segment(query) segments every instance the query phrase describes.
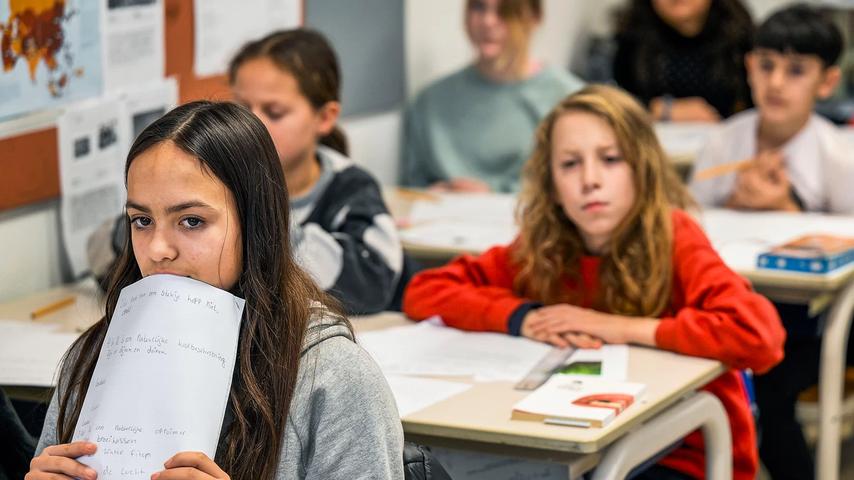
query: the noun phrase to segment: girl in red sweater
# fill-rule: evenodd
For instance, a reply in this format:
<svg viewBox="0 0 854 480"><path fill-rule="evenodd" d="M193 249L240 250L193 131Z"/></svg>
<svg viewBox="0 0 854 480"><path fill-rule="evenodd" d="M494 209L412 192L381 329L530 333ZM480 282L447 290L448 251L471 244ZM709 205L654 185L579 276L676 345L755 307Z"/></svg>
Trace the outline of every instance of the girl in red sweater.
<svg viewBox="0 0 854 480"><path fill-rule="evenodd" d="M754 425L739 370L766 371L782 359L785 334L773 305L723 263L698 225L681 208L692 202L667 161L643 108L627 94L611 87L591 86L563 100L541 124L537 132L536 147L525 168L523 189L518 210L520 235L511 245L494 247L478 257L462 256L448 265L420 273L411 282L404 297L404 312L417 321L438 313L449 326L470 330L507 332L562 346L595 348L605 343L631 343L720 360L731 369L703 388L719 397L728 413L733 437L733 467L735 479L755 479L758 466ZM704 453L701 433L695 432L675 451L646 473L651 478L704 478Z"/></svg>

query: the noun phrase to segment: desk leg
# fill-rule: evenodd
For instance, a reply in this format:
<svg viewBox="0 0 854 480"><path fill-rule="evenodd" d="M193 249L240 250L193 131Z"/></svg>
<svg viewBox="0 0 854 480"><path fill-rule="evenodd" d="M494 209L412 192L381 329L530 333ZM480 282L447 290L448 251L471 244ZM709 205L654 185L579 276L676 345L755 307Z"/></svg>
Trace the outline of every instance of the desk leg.
<svg viewBox="0 0 854 480"><path fill-rule="evenodd" d="M622 479L635 467L684 437L698 428L702 428L706 452L706 475L709 480L730 480L732 476L732 441L727 414L719 400L713 395L706 392L700 392L676 404L618 440L607 449L601 462L594 472L593 480Z"/></svg>
<svg viewBox="0 0 854 480"><path fill-rule="evenodd" d="M846 352L852 313L854 309L854 281L850 281L836 297L831 307L822 338L819 380L819 434L817 444L816 478L820 480L829 480L838 478L839 472L840 429L843 395L843 378L846 361Z"/></svg>

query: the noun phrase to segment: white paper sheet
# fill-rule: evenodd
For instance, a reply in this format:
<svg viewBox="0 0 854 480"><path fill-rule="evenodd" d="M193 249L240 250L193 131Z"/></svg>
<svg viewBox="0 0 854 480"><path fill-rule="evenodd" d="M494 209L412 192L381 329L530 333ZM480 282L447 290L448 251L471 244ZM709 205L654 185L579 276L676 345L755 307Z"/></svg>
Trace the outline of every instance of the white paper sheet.
<svg viewBox="0 0 854 480"><path fill-rule="evenodd" d="M421 200L414 202L408 216L409 223L413 225L429 222L455 220L460 222L495 223L512 224L517 200L514 195L506 194L471 194L444 193L435 195L437 201L425 201Z"/></svg>
<svg viewBox="0 0 854 480"><path fill-rule="evenodd" d="M194 0L194 69L197 76L207 76L225 73L228 62L239 49L247 42L262 37L272 31L299 27L302 20L302 0L243 0L239 2L228 0Z"/></svg>
<svg viewBox="0 0 854 480"><path fill-rule="evenodd" d="M166 275L156 275L142 279L122 291L95 368L74 434L74 440L90 440L99 446L94 456L81 457L81 461L95 469L102 480L148 476L163 469L163 461L180 451L201 451L214 458L231 383L244 301L222 290L188 278Z"/></svg>
<svg viewBox="0 0 854 480"><path fill-rule="evenodd" d="M357 334L359 343L371 354L385 374L453 376L471 377L476 381L518 381L551 350L549 345L524 338L511 336L501 333L468 332L438 325L431 322L422 322L417 324Z"/></svg>
<svg viewBox="0 0 854 480"><path fill-rule="evenodd" d="M64 354L79 334L58 331L59 326L54 324L46 324L30 321L0 320L0 385L50 387L54 385L58 366Z"/></svg>
<svg viewBox="0 0 854 480"><path fill-rule="evenodd" d="M517 234L517 229L513 224L507 223L484 224L480 223L467 223L460 221L449 220L426 223L400 230L399 235L402 241L409 245L417 245L434 248L441 248L480 253L496 245L506 245L512 243Z"/></svg>
<svg viewBox="0 0 854 480"><path fill-rule="evenodd" d="M671 156L688 156L692 158L696 157L700 152L711 134L717 131L720 127L718 124L697 122L681 122L673 123L655 123L655 128L656 134L665 152Z"/></svg>
<svg viewBox="0 0 854 480"><path fill-rule="evenodd" d="M418 201L414 202L405 221L408 227L401 229L399 233L402 240L408 244L465 251L481 252L493 246L511 243L517 234L518 230L514 220L514 211L517 201L515 196L504 194L436 194L437 201Z"/></svg>
<svg viewBox="0 0 854 480"><path fill-rule="evenodd" d="M470 384L418 377L411 377L396 375L387 375L386 379L394 395L400 416L403 417L428 407L467 390L471 388Z"/></svg>
<svg viewBox="0 0 854 480"><path fill-rule="evenodd" d="M104 4L104 39L103 43L105 89L109 91L137 83L142 79L163 78L165 68L164 25L164 8L162 0L136 0L128 1L102 0Z"/></svg>
<svg viewBox="0 0 854 480"><path fill-rule="evenodd" d="M126 119L119 100L105 97L99 100L82 103L69 108L59 118L57 123L59 145L60 181L62 198L60 211L63 239L73 275L78 278L88 270L86 244L91 233L106 220L113 218L122 212L126 196L123 178L124 162L128 144Z"/></svg>
<svg viewBox="0 0 854 480"><path fill-rule="evenodd" d="M853 217L816 214L812 213L796 214L781 212L744 212L722 209L709 209L702 213L701 222L714 246L724 261L730 268L741 272L755 270L758 256L771 248L802 235L811 234L833 234L854 237L854 221Z"/></svg>

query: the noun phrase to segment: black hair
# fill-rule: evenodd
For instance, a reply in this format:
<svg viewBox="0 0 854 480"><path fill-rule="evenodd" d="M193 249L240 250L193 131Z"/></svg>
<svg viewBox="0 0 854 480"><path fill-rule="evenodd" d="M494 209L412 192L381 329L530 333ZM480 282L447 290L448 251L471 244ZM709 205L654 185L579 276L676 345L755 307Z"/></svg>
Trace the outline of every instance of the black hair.
<svg viewBox="0 0 854 480"><path fill-rule="evenodd" d="M285 181L272 139L261 121L246 109L236 104L196 101L177 107L143 130L130 148L125 167L126 179L132 162L146 151L167 142L196 158L204 168L222 182L234 197L241 228L243 270L232 292L246 299L229 402L234 419L225 431L215 458L216 463L235 480L273 479L278 465L288 413L297 383L302 343L315 301L327 306L334 313L341 311L336 301L321 291L295 261L289 239L289 206ZM59 382L57 433L60 443L70 443L120 291L142 277L128 234L122 252L112 273L105 301L105 316L75 341L64 359ZM125 217L124 228L129 231L129 220Z"/></svg>
<svg viewBox="0 0 854 480"><path fill-rule="evenodd" d="M264 37L245 44L229 63L229 82L234 85L239 68L249 60L267 58L285 72L293 76L298 83L300 91L309 101L315 109L320 109L331 101L340 102L341 75L338 59L328 40L321 33L308 29L300 28L273 32ZM346 136L339 127L335 126L329 134L319 139L320 143L347 156L349 150Z"/></svg>
<svg viewBox="0 0 854 480"><path fill-rule="evenodd" d="M836 64L842 51L843 45L842 34L834 23L826 16L816 9L805 4L797 4L778 11L771 15L759 27L754 41L755 48L763 48L785 53L793 53L818 56L826 67Z"/></svg>

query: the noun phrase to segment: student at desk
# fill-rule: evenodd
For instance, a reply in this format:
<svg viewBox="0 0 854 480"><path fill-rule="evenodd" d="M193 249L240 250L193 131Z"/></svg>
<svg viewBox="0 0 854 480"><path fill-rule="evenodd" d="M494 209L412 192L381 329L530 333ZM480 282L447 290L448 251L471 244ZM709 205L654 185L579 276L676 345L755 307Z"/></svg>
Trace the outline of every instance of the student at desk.
<svg viewBox="0 0 854 480"><path fill-rule="evenodd" d="M854 215L854 159L851 148L834 125L812 112L816 100L830 95L839 81L840 72L836 64L842 48L841 34L833 23L808 6L800 5L784 9L770 16L758 29L754 50L747 57L746 62L756 108L737 115L726 122L721 130L711 137L697 159L691 190L701 204L749 210L810 211ZM800 393L817 382L820 351L819 320L808 318L806 305L777 304L788 333L784 361L767 374L755 377L757 403L760 409L759 423L763 433L760 449L761 457L773 478L809 479L814 475L813 460L795 416L795 404ZM847 350L854 355L853 345Z"/></svg>
<svg viewBox="0 0 854 480"><path fill-rule="evenodd" d="M466 0L465 25L468 36L476 52L475 63L436 82L420 93L408 110L401 172L403 185L446 191L483 191L514 192L518 190L520 172L531 147L531 136L538 122L562 97L582 87L582 82L567 72L556 68L544 66L530 58L529 46L532 35L543 14L540 0Z"/></svg>
<svg viewBox="0 0 854 480"><path fill-rule="evenodd" d="M404 254L394 223L382 198L380 187L372 175L348 158L346 136L336 125L340 111L340 72L335 52L320 33L303 28L273 33L245 45L232 60L229 67L229 80L236 101L251 110L266 126L276 146L291 200L292 219L291 238L296 258L322 288L339 299L349 314L368 314L399 307L404 271ZM109 237L101 232L102 239L92 245L92 250L110 254ZM109 265L109 262L95 260L93 265Z"/></svg>
<svg viewBox="0 0 854 480"><path fill-rule="evenodd" d="M614 77L618 85L635 95L648 106L654 118L659 121L718 121L750 106L750 95L742 58L750 48L754 28L750 15L741 0L630 0L617 18L617 49L613 63Z"/></svg>
<svg viewBox="0 0 854 480"><path fill-rule="evenodd" d="M591 86L561 102L538 128L536 149L527 163L519 207L520 235L511 245L494 247L477 258L462 256L446 266L417 274L404 293L404 312L412 318L423 319L438 313L448 325L469 330L495 331L525 336L559 346L597 347L605 343L634 343L722 361L731 369L704 388L719 398L728 414L733 438L733 471L737 480L755 479L758 466L754 425L739 369L765 371L781 360L784 333L773 306L723 263L698 225L680 208L691 201L666 160L643 108L625 93L611 87ZM704 471L704 451L700 433L693 433L644 478L702 478Z"/></svg>
<svg viewBox="0 0 854 480"><path fill-rule="evenodd" d="M403 478L401 426L393 397L378 367L354 341L349 321L336 313L335 300L323 293L293 259L289 238L289 213L287 191L275 147L263 124L246 109L230 103L193 102L176 108L143 131L131 147L125 171L128 196L126 227L130 233L106 294L106 315L73 344L65 358L28 479L67 478L95 479L96 472L75 460L96 450L97 444L71 440L120 291L145 276L166 272L198 279L246 299L239 339L236 365L216 456L212 459L197 452L176 452L152 478L163 480L186 478L278 479Z"/></svg>

